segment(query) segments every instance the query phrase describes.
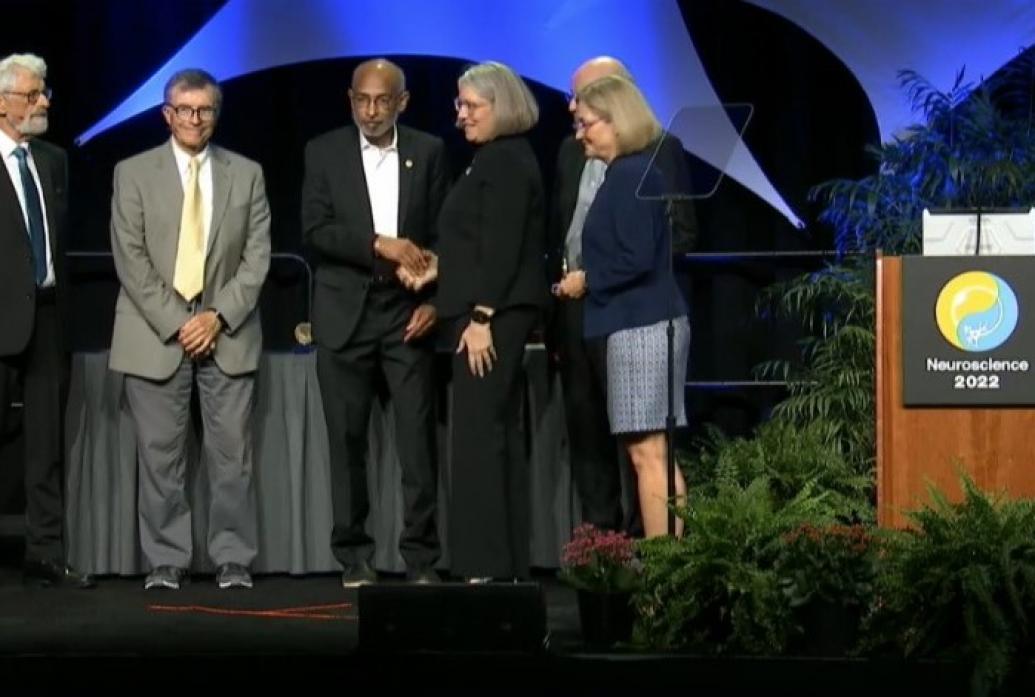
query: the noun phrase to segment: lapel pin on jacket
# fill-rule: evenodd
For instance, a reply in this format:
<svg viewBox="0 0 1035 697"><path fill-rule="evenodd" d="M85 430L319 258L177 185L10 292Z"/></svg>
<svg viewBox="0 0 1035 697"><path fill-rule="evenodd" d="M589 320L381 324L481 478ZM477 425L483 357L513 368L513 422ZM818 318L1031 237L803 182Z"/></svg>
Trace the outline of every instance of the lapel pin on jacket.
<svg viewBox="0 0 1035 697"><path fill-rule="evenodd" d="M413 164L413 163L412 159L407 159L405 162L405 167L408 168L412 168Z"/></svg>

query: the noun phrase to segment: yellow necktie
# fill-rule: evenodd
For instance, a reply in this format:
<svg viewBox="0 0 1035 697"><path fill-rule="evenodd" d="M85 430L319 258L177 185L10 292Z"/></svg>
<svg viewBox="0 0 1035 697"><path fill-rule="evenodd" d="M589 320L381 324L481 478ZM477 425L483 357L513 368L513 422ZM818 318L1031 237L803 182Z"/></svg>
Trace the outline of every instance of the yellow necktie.
<svg viewBox="0 0 1035 697"><path fill-rule="evenodd" d="M187 181L185 185L173 286L179 294L189 301L201 293L204 283L204 261L205 257L202 203L199 180L200 165L196 157L189 160Z"/></svg>

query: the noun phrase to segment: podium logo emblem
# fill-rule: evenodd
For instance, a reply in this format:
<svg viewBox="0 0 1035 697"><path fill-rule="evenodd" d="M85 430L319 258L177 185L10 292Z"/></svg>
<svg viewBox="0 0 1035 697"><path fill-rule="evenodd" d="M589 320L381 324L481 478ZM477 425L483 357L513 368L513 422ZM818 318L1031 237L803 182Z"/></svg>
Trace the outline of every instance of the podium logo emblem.
<svg viewBox="0 0 1035 697"><path fill-rule="evenodd" d="M1003 344L1014 332L1018 319L1018 304L1015 292L1000 276L984 271L969 271L958 275L949 280L940 291L936 303L935 311L938 328L943 336L951 345L968 352L983 352L992 350Z"/></svg>

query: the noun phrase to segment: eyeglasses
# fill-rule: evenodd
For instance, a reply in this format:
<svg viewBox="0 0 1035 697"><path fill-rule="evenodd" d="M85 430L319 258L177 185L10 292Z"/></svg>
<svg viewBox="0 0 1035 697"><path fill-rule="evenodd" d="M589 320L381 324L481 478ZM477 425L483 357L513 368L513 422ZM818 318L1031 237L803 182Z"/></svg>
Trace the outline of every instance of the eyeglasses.
<svg viewBox="0 0 1035 697"><path fill-rule="evenodd" d="M477 109L484 106L488 106L489 102L478 102L463 100L459 98L454 99L454 106L457 113L459 113L464 109L466 109L468 113L472 113Z"/></svg>
<svg viewBox="0 0 1035 697"><path fill-rule="evenodd" d="M41 96L45 97L49 103L52 99L53 92L51 88L47 87L42 90L33 90L29 92L23 92L8 90L2 93L7 94L16 95L24 97L29 105L35 105Z"/></svg>
<svg viewBox="0 0 1035 697"><path fill-rule="evenodd" d="M573 124L574 129L578 132L585 132L597 123L604 119L599 118L590 120L586 120L581 118L576 118Z"/></svg>
<svg viewBox="0 0 1035 697"><path fill-rule="evenodd" d="M359 109L367 109L372 103L377 111L387 111L393 104L398 95L383 94L372 98L368 95L364 94L350 94L350 99L353 105Z"/></svg>
<svg viewBox="0 0 1035 697"><path fill-rule="evenodd" d="M215 117L217 112L216 108L209 106L204 106L195 108L187 105L181 105L177 106L170 104L166 104L166 106L173 111L177 118L184 121L188 121L192 120L196 117L203 122L212 121Z"/></svg>

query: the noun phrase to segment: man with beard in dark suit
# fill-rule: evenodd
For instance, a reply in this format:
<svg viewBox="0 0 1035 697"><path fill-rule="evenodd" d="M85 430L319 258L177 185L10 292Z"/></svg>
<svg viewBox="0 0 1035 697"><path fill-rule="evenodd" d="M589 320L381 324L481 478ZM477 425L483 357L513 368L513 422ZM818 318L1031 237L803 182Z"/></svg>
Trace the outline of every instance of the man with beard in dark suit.
<svg viewBox="0 0 1035 697"><path fill-rule="evenodd" d="M606 167L602 161L586 158L581 143L570 135L561 144L557 161L548 232L550 276L559 281L553 288L557 301L550 334L560 361L572 474L582 505L582 520L602 528L640 533L640 526L637 502L633 496L632 507L623 517L618 448L608 423L606 388L606 338L583 339L583 301L585 290L579 283L563 282L569 275L576 276L582 273L581 237L586 215L605 176ZM572 75L569 109L574 115L578 91L595 80L612 74L634 81L626 67L614 57L601 56L586 61ZM696 234L696 220L692 201L680 201L672 204L673 238L681 249L686 249ZM672 181L688 181L681 145L672 135L664 134L657 165L678 171Z"/></svg>
<svg viewBox="0 0 1035 697"><path fill-rule="evenodd" d="M373 565L374 541L364 528L370 510L366 472L368 424L379 375L386 381L394 410L403 489L404 519L399 544L410 582L425 583L439 580L433 568L441 553L436 520L437 490L433 401L433 347L428 335L437 318L420 281L436 274L436 259L430 252L436 219L449 184L442 140L396 123L398 115L406 108L409 96L401 69L385 59L372 59L357 66L348 93L354 124L317 137L307 145L302 200L303 239L316 258L313 322L318 372L329 437L333 516L332 551L344 568L342 586L351 588L378 580Z"/></svg>
<svg viewBox="0 0 1035 697"><path fill-rule="evenodd" d="M64 238L67 233L68 175L66 152L35 137L47 132L51 90L45 85L46 63L35 54L12 55L0 61L0 148L6 171L0 178L0 305L3 309L3 329L0 333L0 432L4 432L13 397L11 386L20 385L22 393L26 506L26 549L23 573L26 581L44 586L59 585L89 588L95 584L89 575L81 574L65 564L63 488L63 419L69 372L69 342L65 331L69 293Z"/></svg>

